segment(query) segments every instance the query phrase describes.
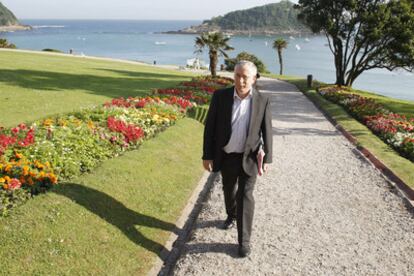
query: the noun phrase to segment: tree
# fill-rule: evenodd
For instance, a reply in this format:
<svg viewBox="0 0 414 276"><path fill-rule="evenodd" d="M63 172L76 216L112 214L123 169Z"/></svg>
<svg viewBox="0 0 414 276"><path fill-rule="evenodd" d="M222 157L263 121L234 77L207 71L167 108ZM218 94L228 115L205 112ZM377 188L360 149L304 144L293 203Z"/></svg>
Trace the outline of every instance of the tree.
<svg viewBox="0 0 414 276"><path fill-rule="evenodd" d="M256 66L259 73L267 73L268 71L265 65L258 57L245 51L240 53L235 57L237 58L229 58L225 59L226 69L226 70L231 71L233 71L236 64L238 62L241 60L247 60L253 62Z"/></svg>
<svg viewBox="0 0 414 276"><path fill-rule="evenodd" d="M199 49L194 52L197 53L201 53L205 47L209 49L210 69L212 77L216 77L216 72L218 61L218 56L221 55L227 58L228 56L225 51L235 50L234 48L227 44L230 38L226 37L220 32L209 32L207 33L203 33L198 37L196 37L195 42L195 46Z"/></svg>
<svg viewBox="0 0 414 276"><path fill-rule="evenodd" d="M288 44L288 42L282 38L277 38L273 43L273 48L277 50L280 67L280 75L283 75L283 63L282 54L282 50L287 48Z"/></svg>
<svg viewBox="0 0 414 276"><path fill-rule="evenodd" d="M397 68L412 70L414 66L414 2L410 0L345 0L341 1L333 0L300 0L296 6L299 11L298 19L302 20L316 33L322 32L327 36L329 47L334 56L334 60L336 71L336 84L351 86L362 72L375 68L385 68L391 71Z"/></svg>
<svg viewBox="0 0 414 276"><path fill-rule="evenodd" d="M0 48L9 48L14 49L17 47L13 44L8 42L7 39L0 39Z"/></svg>

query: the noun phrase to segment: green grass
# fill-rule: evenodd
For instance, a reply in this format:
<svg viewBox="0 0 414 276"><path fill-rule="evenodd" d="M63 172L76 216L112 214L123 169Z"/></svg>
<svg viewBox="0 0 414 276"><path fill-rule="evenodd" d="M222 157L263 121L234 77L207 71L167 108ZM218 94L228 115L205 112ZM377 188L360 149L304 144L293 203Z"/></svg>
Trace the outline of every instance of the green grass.
<svg viewBox="0 0 414 276"><path fill-rule="evenodd" d="M287 81L295 85L314 102L316 103L357 139L359 145L365 147L386 165L410 187L414 189L414 164L407 159L402 157L394 150L375 135L366 127L348 114L342 107L326 100L313 89L308 89L306 79L292 76L268 75L268 76ZM414 117L414 102L395 99L368 92L357 90L353 90L354 93L358 93L364 96L374 98L387 108L396 113L404 114L408 116ZM315 85L319 85L316 81Z"/></svg>
<svg viewBox="0 0 414 276"><path fill-rule="evenodd" d="M203 125L193 119L185 118L152 139L144 142L138 150L128 152L122 156L104 162L91 173L82 175L68 183L61 183L45 194L37 196L23 205L11 210L10 216L0 218L0 274L9 275L144 275L149 271L171 233L175 230L175 223L203 172L200 159ZM189 75L150 67L130 65L125 63L91 60L59 56L0 51L0 99L2 105L1 125L12 126L23 121L30 121L54 114L72 111L88 105L99 104L113 97L145 94L150 88L171 86L182 80L189 79Z"/></svg>
<svg viewBox="0 0 414 276"><path fill-rule="evenodd" d="M156 256L162 249L169 236L174 229L174 224L180 214L202 173L200 159L202 132L202 125L193 119L184 119L155 138L144 143L138 151L129 152L123 156L105 162L91 174L84 175L69 183L60 184L46 194L35 197L24 205L13 210L11 216L0 219L0 265L2 273L17 275L29 274L50 275L142 275L150 269Z"/></svg>
<svg viewBox="0 0 414 276"><path fill-rule="evenodd" d="M32 121L39 118L72 111L80 108L103 103L111 98L146 95L153 88L163 88L173 86L184 80L189 80L191 75L187 73L162 69L156 67L116 62L112 62L67 56L36 53L27 53L15 51L0 51L0 102L2 106L2 114L0 118L0 126L10 127L25 121Z"/></svg>

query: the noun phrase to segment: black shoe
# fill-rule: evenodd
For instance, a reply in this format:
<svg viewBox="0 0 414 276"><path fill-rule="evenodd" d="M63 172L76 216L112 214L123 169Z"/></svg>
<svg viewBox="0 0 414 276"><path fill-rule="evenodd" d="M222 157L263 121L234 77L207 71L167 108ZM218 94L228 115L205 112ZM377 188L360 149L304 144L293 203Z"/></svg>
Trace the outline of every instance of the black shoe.
<svg viewBox="0 0 414 276"><path fill-rule="evenodd" d="M250 255L251 251L251 249L249 245L244 246L240 245L239 244L239 248L238 253L239 253L239 257L244 258Z"/></svg>
<svg viewBox="0 0 414 276"><path fill-rule="evenodd" d="M230 229L231 228L235 225L235 218L231 217L228 217L224 222L221 227L221 229L226 230Z"/></svg>

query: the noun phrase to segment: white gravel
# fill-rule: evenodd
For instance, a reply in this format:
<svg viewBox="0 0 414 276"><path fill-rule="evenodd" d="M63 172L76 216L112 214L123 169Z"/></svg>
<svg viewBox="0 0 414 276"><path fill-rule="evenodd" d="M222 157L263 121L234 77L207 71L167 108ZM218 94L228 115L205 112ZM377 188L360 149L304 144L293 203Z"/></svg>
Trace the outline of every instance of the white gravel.
<svg viewBox="0 0 414 276"><path fill-rule="evenodd" d="M355 147L346 140L326 119L303 94L297 91L295 87L280 81L264 79L259 82L263 92L272 93L274 140L273 162L268 173L262 177L258 177L255 190L256 205L252 238L252 254L244 259L237 258L237 234L236 227L226 231L216 228L225 217L224 201L220 182L215 185L196 222L190 240L185 244L182 255L178 261L173 275L414 275L414 227L413 212L405 202L381 176L377 170L357 154Z"/></svg>

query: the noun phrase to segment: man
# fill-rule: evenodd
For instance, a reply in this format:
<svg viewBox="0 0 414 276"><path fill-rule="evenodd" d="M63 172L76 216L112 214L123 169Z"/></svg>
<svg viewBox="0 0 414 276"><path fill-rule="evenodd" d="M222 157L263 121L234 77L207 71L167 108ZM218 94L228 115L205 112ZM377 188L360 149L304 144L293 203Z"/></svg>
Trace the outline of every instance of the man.
<svg viewBox="0 0 414 276"><path fill-rule="evenodd" d="M216 91L212 98L207 117L204 133L203 156L203 165L206 170L216 172L221 171L227 218L223 225L223 229L228 229L237 221L239 252L239 257L245 257L249 255L251 250L250 245L254 207L253 190L259 170L267 171L267 164L272 162L272 132L270 99L256 90L254 86L256 80L257 68L251 61L241 61L236 64L234 71L235 86L230 88ZM262 161L259 155L263 149L265 154ZM258 168L258 163L263 164L263 168Z"/></svg>

